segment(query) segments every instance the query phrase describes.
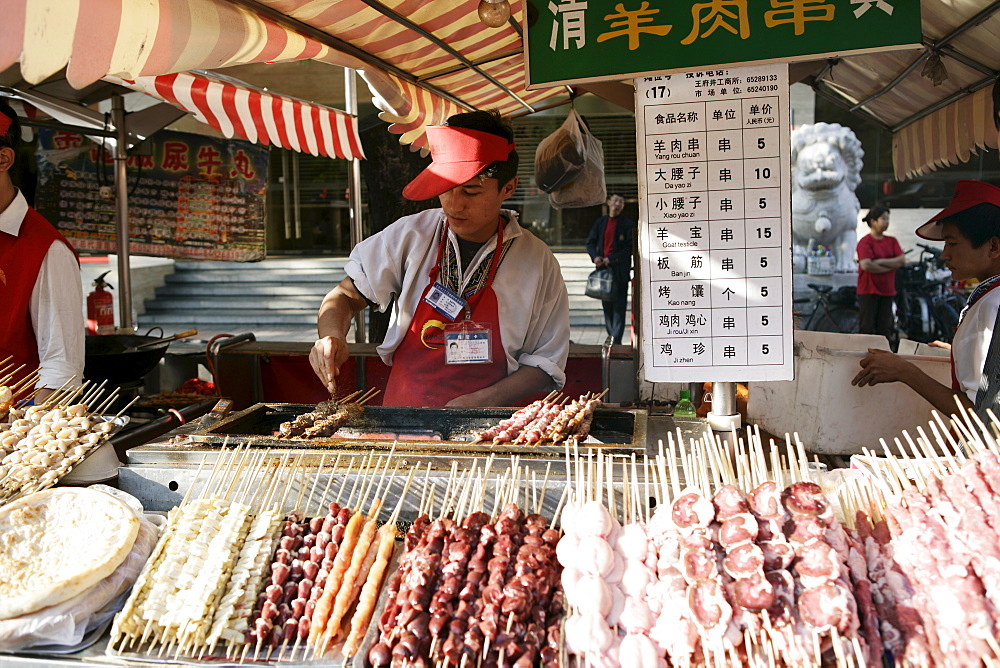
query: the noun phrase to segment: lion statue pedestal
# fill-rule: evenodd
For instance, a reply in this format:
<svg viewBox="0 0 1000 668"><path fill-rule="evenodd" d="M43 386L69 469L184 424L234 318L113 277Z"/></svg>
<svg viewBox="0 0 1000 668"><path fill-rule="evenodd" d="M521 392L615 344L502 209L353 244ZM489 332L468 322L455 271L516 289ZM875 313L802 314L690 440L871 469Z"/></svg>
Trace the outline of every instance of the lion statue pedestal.
<svg viewBox="0 0 1000 668"><path fill-rule="evenodd" d="M818 244L832 247L836 272L855 272L856 228L860 205L854 191L860 183L864 151L853 131L838 124L817 123L799 127L791 134L792 189L793 269L794 273L805 273L809 250Z"/></svg>

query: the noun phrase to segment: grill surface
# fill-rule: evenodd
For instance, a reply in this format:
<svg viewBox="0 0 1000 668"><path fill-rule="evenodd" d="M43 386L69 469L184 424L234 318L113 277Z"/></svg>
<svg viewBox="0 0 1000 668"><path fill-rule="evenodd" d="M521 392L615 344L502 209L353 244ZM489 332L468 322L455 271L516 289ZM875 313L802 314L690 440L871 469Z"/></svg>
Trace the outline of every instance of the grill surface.
<svg viewBox="0 0 1000 668"><path fill-rule="evenodd" d="M499 453L563 453L564 445L527 446L478 444L471 443L477 433L510 416L514 408L424 408L368 406L361 416L347 423L342 431L351 437L337 436L311 439L279 438L273 435L282 423L314 409L314 405L259 403L206 428L188 434L192 442L223 444L226 438L243 440L259 447L332 448L349 448L355 445L369 448L382 446L387 449L395 444L396 450L433 448L437 451ZM619 449L644 451L644 422L636 411L598 409L595 413L588 440L580 445L598 445L608 451Z"/></svg>

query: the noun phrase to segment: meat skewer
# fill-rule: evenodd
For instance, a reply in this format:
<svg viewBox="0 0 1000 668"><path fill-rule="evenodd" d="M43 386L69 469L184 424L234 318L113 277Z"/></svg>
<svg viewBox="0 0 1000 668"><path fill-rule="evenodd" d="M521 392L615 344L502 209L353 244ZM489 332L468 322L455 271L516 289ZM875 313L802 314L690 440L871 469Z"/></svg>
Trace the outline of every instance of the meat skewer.
<svg viewBox="0 0 1000 668"><path fill-rule="evenodd" d="M586 437L593 419L594 412L601 403L600 399L603 394L593 397L588 394L582 396L567 405L563 405L569 398L558 401L553 399L554 393L542 400L538 400L519 410L495 425L479 433L473 443L490 442L494 444L508 443L521 444L535 444L548 441L561 442L572 436L582 439Z"/></svg>
<svg viewBox="0 0 1000 668"><path fill-rule="evenodd" d="M281 423L276 433L279 438L312 438L329 437L350 421L355 419L363 413L365 403L378 394L378 390L373 389L363 394L359 391L346 396L339 403L332 400L325 401L318 404L314 410L297 416L292 420Z"/></svg>

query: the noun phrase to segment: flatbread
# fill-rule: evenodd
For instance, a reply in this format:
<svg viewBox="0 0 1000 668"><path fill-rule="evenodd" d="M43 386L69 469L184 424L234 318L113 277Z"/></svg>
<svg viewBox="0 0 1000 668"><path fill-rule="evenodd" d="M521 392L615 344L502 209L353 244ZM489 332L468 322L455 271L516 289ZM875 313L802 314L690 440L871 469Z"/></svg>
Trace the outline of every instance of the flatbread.
<svg viewBox="0 0 1000 668"><path fill-rule="evenodd" d="M26 614L63 602L90 588L111 574L127 557L138 534L140 523L134 511L121 501L105 493L84 488L56 488L29 495L0 508L0 619Z"/></svg>

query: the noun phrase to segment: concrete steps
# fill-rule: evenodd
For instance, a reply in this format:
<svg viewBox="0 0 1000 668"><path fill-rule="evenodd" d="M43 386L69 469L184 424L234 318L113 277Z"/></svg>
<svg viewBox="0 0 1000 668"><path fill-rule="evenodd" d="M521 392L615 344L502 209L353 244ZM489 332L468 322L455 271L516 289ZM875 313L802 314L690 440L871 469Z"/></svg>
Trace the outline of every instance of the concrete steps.
<svg viewBox="0 0 1000 668"><path fill-rule="evenodd" d="M201 333L254 331L261 339L270 334L282 340L310 341L315 338L316 316L323 296L345 276L346 257L330 258L283 258L243 264L220 262L176 262L174 273L167 276L164 285L156 289L155 298L145 301L145 312L138 317L140 330L158 325L169 331L191 327L198 328ZM584 295L585 282L594 266L585 252L556 254L569 292L572 339L578 343L601 343L605 336L601 303Z"/></svg>

